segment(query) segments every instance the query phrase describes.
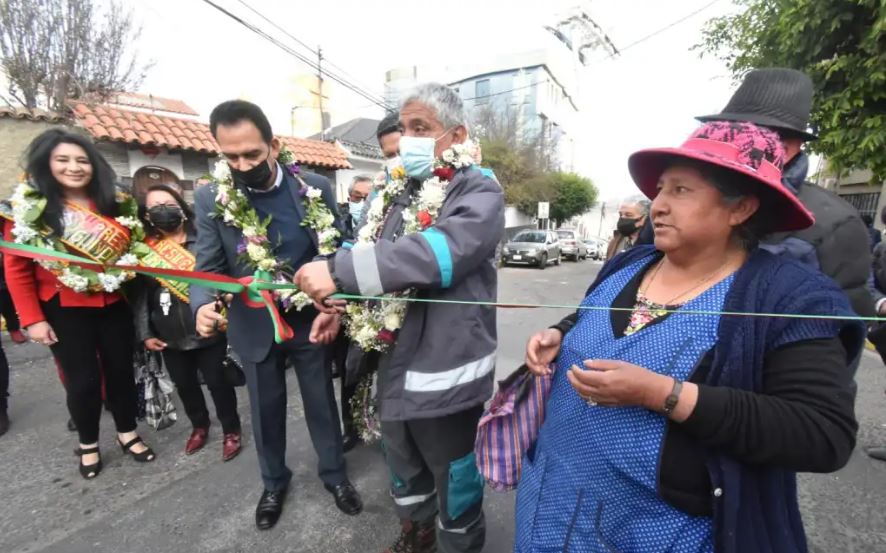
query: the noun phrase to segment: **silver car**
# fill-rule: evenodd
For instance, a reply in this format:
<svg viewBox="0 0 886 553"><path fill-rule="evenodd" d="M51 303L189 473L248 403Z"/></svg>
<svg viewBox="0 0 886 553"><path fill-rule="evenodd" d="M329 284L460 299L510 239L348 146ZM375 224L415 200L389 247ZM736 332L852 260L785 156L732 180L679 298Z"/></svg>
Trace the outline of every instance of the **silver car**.
<svg viewBox="0 0 886 553"><path fill-rule="evenodd" d="M567 229L556 230L561 246L562 255L576 261L585 260L588 256L588 248L580 238L575 230Z"/></svg>
<svg viewBox="0 0 886 553"><path fill-rule="evenodd" d="M561 259L561 246L557 235L554 231L538 230L526 230L519 233L505 245L502 251L502 260L504 265L519 264L536 266L543 270L551 261L556 265L560 265Z"/></svg>

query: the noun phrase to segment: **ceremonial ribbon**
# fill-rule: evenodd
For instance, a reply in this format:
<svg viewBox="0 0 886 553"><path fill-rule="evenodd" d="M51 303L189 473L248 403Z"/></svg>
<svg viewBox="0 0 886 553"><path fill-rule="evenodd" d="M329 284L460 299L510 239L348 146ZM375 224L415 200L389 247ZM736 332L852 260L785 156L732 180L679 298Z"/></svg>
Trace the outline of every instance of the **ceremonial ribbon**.
<svg viewBox="0 0 886 553"><path fill-rule="evenodd" d="M105 265L73 254L22 244L0 240L0 251L36 260L67 262L88 269L99 272L111 267L157 278L166 278L217 290L224 293L240 294L245 304L252 308L267 308L274 326L275 342L281 343L294 338L294 332L281 315L273 298L272 290L296 288L293 284L272 282L271 274L264 271L257 271L251 276L238 279L214 273L128 265Z"/></svg>
<svg viewBox="0 0 886 553"><path fill-rule="evenodd" d="M280 314L271 292L278 290L292 290L298 288L292 283L277 283L272 281L272 274L258 270L251 276L238 279L214 273L124 265L114 265L118 269L125 270L158 278L167 278L227 293L239 294L246 305L252 308L266 308L271 316L275 332L275 342L281 343L294 337L293 331ZM367 296L338 293L333 295L331 299L390 301L402 301L414 303L460 305L475 305L500 308L535 309L541 308L598 311L634 311L629 307L593 306L581 305L508 303L483 301L453 300L407 297ZM0 240L0 251L37 260L60 261L71 263L96 271L103 271L106 266L88 259L63 252ZM664 312L679 315L705 315L832 320L852 320L868 322L886 322L886 318L816 314L736 312L677 309Z"/></svg>

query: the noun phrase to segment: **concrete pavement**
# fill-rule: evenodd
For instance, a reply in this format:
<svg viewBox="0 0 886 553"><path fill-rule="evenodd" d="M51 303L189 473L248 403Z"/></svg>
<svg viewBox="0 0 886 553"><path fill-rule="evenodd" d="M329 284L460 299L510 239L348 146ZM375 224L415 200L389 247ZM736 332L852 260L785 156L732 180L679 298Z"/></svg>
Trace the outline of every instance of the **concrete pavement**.
<svg viewBox="0 0 886 553"><path fill-rule="evenodd" d="M261 487L251 435L245 389L238 390L245 431L245 451L231 463L221 463L220 426L212 426L210 447L189 458L181 452L190 429L181 409L179 423L158 433L142 426L141 433L158 453L158 461L148 466L138 465L115 448L111 417L103 417L101 445L106 468L96 481L83 481L76 471L76 436L65 429L67 417L62 391L46 349L30 344L15 346L4 335L3 340L12 368L11 431L0 439L0 552L69 553L116 552L380 552L398 533L387 490L387 473L377 447L361 447L347 455L352 480L364 496L365 512L356 518L340 514L316 477L315 459L303 420L296 380L289 376L289 463L295 475L281 523L271 531L259 532L254 529L253 512ZM812 552L886 552L886 463L873 462L857 450L848 466L834 475L802 475L799 491ZM600 264L587 261L547 269L507 268L500 271L502 301L577 304ZM886 372L877 356L866 353L858 373L859 446L886 442ZM499 378L518 366L527 336L558 320L566 310L505 310L499 311ZM488 539L485 552L500 553L511 551L514 494L487 494Z"/></svg>

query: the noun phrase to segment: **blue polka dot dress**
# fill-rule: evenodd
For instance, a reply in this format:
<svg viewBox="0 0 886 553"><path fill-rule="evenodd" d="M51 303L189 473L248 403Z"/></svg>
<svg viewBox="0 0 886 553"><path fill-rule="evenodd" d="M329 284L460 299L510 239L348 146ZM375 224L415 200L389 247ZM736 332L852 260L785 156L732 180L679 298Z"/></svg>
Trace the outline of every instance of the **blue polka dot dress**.
<svg viewBox="0 0 886 553"><path fill-rule="evenodd" d="M688 515L662 500L657 492L659 462L667 425L666 416L638 407L616 407L590 406L577 394L566 378L568 368L589 359L622 360L686 381L706 352L715 346L719 315L682 315L676 313L629 336L614 336L609 311L582 311L578 322L563 340L546 417L530 459L525 460L517 497L515 551L521 553L561 552L580 553L678 553L713 552L711 518ZM621 270L604 281L584 300L583 305L609 306L629 282L653 260L651 256ZM733 278L729 277L682 306L683 310L720 312Z"/></svg>

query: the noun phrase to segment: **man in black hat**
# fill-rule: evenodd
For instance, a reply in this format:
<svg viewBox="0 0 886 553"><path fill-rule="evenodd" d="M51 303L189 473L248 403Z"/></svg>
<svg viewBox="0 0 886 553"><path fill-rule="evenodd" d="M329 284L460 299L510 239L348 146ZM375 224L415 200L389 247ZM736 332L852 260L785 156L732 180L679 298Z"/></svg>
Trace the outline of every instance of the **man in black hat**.
<svg viewBox="0 0 886 553"><path fill-rule="evenodd" d="M786 255L817 268L837 282L847 295L855 312L862 316L874 316L873 299L867 287L872 262L870 253L868 231L856 209L834 193L805 181L808 171L808 157L801 147L806 142L818 138L806 129L812 105L813 84L810 78L800 71L784 68L766 68L749 72L740 86L721 113L699 117L699 121L723 120L751 122L778 132L785 148L786 162L783 173L783 183L792 190L816 219L815 225L799 232L779 233L766 239L760 246L779 255Z"/></svg>
<svg viewBox="0 0 886 553"><path fill-rule="evenodd" d="M855 312L862 316L875 316L874 300L868 288L872 262L867 229L856 209L834 193L805 181L808 172L809 160L802 147L805 142L818 138L806 129L812 105L813 83L808 76L797 70L782 68L767 68L750 71L721 113L698 117L703 122L717 120L750 122L777 132L782 140L786 155L782 181L801 201L817 220L813 226L800 231L771 235L759 246L774 253L791 257L814 267L833 279L847 295ZM526 362L531 365L551 363L559 351L562 338L575 323L578 314L572 314L550 328L532 335L527 345ZM640 233L637 244L652 243L655 239L649 224ZM849 367L855 374L860 358Z"/></svg>

